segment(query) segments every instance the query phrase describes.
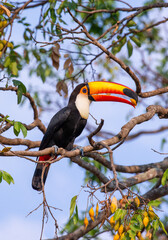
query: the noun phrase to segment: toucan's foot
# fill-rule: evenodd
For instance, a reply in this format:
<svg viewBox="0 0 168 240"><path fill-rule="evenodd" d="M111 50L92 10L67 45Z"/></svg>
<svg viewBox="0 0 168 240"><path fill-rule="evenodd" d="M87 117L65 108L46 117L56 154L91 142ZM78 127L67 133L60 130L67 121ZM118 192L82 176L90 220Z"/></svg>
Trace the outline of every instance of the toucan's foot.
<svg viewBox="0 0 168 240"><path fill-rule="evenodd" d="M78 149L80 150L80 156L84 157L84 151L82 147L81 146L77 146L70 151L72 151Z"/></svg>
<svg viewBox="0 0 168 240"><path fill-rule="evenodd" d="M58 150L59 147L56 145L51 146L54 148L54 154L56 157Z"/></svg>

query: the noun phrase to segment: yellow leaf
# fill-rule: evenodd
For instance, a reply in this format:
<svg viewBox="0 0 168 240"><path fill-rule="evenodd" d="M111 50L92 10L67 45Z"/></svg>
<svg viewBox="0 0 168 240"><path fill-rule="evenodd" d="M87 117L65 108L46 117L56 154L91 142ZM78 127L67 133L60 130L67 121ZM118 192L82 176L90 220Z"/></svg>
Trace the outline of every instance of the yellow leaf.
<svg viewBox="0 0 168 240"><path fill-rule="evenodd" d="M3 153L10 151L11 147L6 147L2 149L1 153L2 153L5 152Z"/></svg>
<svg viewBox="0 0 168 240"><path fill-rule="evenodd" d="M94 211L92 206L89 211L89 215L92 220L93 222L94 220Z"/></svg>
<svg viewBox="0 0 168 240"><path fill-rule="evenodd" d="M119 235L121 236L123 232L124 228L122 224L121 224L118 230Z"/></svg>
<svg viewBox="0 0 168 240"><path fill-rule="evenodd" d="M13 49L14 47L12 43L10 42L8 42L7 44L7 48L8 47Z"/></svg>
<svg viewBox="0 0 168 240"><path fill-rule="evenodd" d="M117 200L115 196L114 196L112 200L110 208L111 210L112 215L116 210L117 208Z"/></svg>
<svg viewBox="0 0 168 240"><path fill-rule="evenodd" d="M114 203L111 203L110 209L112 214L115 212L117 207L116 206Z"/></svg>
<svg viewBox="0 0 168 240"><path fill-rule="evenodd" d="M146 238L152 239L152 233L149 231L147 231L146 236Z"/></svg>
<svg viewBox="0 0 168 240"><path fill-rule="evenodd" d="M152 207L153 206L149 206L148 213L152 220L155 218L155 214Z"/></svg>
<svg viewBox="0 0 168 240"><path fill-rule="evenodd" d="M144 217L147 217L148 215L148 214L145 210L143 213Z"/></svg>
<svg viewBox="0 0 168 240"><path fill-rule="evenodd" d="M87 218L85 217L84 221L85 229L86 229L89 223Z"/></svg>
<svg viewBox="0 0 168 240"><path fill-rule="evenodd" d="M99 207L98 203L97 202L96 209L96 219L98 217Z"/></svg>
<svg viewBox="0 0 168 240"><path fill-rule="evenodd" d="M120 238L118 233L114 236L113 240L119 240L119 238Z"/></svg>
<svg viewBox="0 0 168 240"><path fill-rule="evenodd" d="M115 222L113 215L110 219L110 223L111 227L113 227L115 223Z"/></svg>
<svg viewBox="0 0 168 240"><path fill-rule="evenodd" d="M149 219L146 215L143 220L143 223L145 227L147 226L149 222Z"/></svg>
<svg viewBox="0 0 168 240"><path fill-rule="evenodd" d="M4 46L1 42L0 45L0 52L3 48Z"/></svg>
<svg viewBox="0 0 168 240"><path fill-rule="evenodd" d="M0 14L1 16L4 12L4 10L2 9L0 9Z"/></svg>
<svg viewBox="0 0 168 240"><path fill-rule="evenodd" d="M112 203L114 203L117 207L117 198L114 196L112 199Z"/></svg>
<svg viewBox="0 0 168 240"><path fill-rule="evenodd" d="M138 197L135 197L134 201L136 206L139 207L140 205L140 201Z"/></svg>
<svg viewBox="0 0 168 240"><path fill-rule="evenodd" d="M114 229L116 232L118 230L120 225L119 222L119 221L115 224Z"/></svg>
<svg viewBox="0 0 168 240"><path fill-rule="evenodd" d="M137 234L137 236L140 240L141 239L141 235L142 237L140 230Z"/></svg>
<svg viewBox="0 0 168 240"><path fill-rule="evenodd" d="M124 238L125 234L126 233L122 233L120 237L120 240L122 240Z"/></svg>

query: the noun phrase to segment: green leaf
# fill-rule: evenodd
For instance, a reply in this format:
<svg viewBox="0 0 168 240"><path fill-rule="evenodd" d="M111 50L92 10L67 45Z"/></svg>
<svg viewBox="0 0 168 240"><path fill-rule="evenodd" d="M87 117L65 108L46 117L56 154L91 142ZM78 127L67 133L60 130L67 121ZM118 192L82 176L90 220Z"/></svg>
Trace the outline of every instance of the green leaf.
<svg viewBox="0 0 168 240"><path fill-rule="evenodd" d="M42 48L41 47L39 51L41 52L39 53L46 54L47 50L46 52L46 49Z"/></svg>
<svg viewBox="0 0 168 240"><path fill-rule="evenodd" d="M76 211L75 215L73 217L73 221L74 225L76 225L79 219L78 216L78 208L76 204L75 212Z"/></svg>
<svg viewBox="0 0 168 240"><path fill-rule="evenodd" d="M0 169L0 184L2 181L2 171Z"/></svg>
<svg viewBox="0 0 168 240"><path fill-rule="evenodd" d="M10 64L10 57L9 56L7 57L6 58L4 62L4 66L5 68L9 66Z"/></svg>
<svg viewBox="0 0 168 240"><path fill-rule="evenodd" d="M131 230L128 230L129 237L135 239L136 234L133 230L129 229Z"/></svg>
<svg viewBox="0 0 168 240"><path fill-rule="evenodd" d="M71 10L75 10L77 8L77 4L73 1L71 1L67 3L68 8Z"/></svg>
<svg viewBox="0 0 168 240"><path fill-rule="evenodd" d="M161 201L157 199L155 200L153 200L148 203L148 206L151 206L149 205L156 207L158 207L161 203Z"/></svg>
<svg viewBox="0 0 168 240"><path fill-rule="evenodd" d="M159 227L159 220L157 218L154 222L153 220L153 227L155 231L157 231Z"/></svg>
<svg viewBox="0 0 168 240"><path fill-rule="evenodd" d="M163 223L162 223L160 219L159 220L159 225L162 230L163 230L166 235L168 235L168 234Z"/></svg>
<svg viewBox="0 0 168 240"><path fill-rule="evenodd" d="M131 27L136 25L136 23L132 20L131 20L127 23L127 27Z"/></svg>
<svg viewBox="0 0 168 240"><path fill-rule="evenodd" d="M168 179L168 169L165 170L167 171L165 171L161 180L161 184L164 186L166 183Z"/></svg>
<svg viewBox="0 0 168 240"><path fill-rule="evenodd" d="M122 240L130 240L130 238L128 234L126 232L126 236L125 234L124 237L123 236Z"/></svg>
<svg viewBox="0 0 168 240"><path fill-rule="evenodd" d="M50 8L50 13L52 21L54 24L56 22L56 18L57 18L55 13L55 9L54 8Z"/></svg>
<svg viewBox="0 0 168 240"><path fill-rule="evenodd" d="M14 128L14 133L17 137L19 135L21 126L21 123L16 121L15 123L14 121L14 125L13 128L14 126L13 130Z"/></svg>
<svg viewBox="0 0 168 240"><path fill-rule="evenodd" d="M21 123L20 128L22 131L24 138L27 136L27 131L26 127L22 124Z"/></svg>
<svg viewBox="0 0 168 240"><path fill-rule="evenodd" d="M133 47L130 41L128 40L127 44L128 56L131 57L133 51Z"/></svg>
<svg viewBox="0 0 168 240"><path fill-rule="evenodd" d="M15 80L11 81L13 82L14 86L19 86L21 83L21 81L13 79Z"/></svg>
<svg viewBox="0 0 168 240"><path fill-rule="evenodd" d="M5 2L3 2L3 5L10 7L13 7L11 8L15 7L15 6L9 3Z"/></svg>
<svg viewBox="0 0 168 240"><path fill-rule="evenodd" d="M18 72L17 63L16 62L12 62L10 66L12 73L12 74L16 76L17 74L18 76Z"/></svg>
<svg viewBox="0 0 168 240"><path fill-rule="evenodd" d="M127 40L127 38L125 36L120 42L119 44L121 48L124 46Z"/></svg>
<svg viewBox="0 0 168 240"><path fill-rule="evenodd" d="M25 94L27 90L26 89L25 85L20 81L16 80L13 80L13 82L14 86L18 86L17 94L18 98L18 104L21 102L23 93Z"/></svg>
<svg viewBox="0 0 168 240"><path fill-rule="evenodd" d="M23 90L22 92L22 88L19 84L17 92L18 99L17 103L19 104L21 102L22 98Z"/></svg>
<svg viewBox="0 0 168 240"><path fill-rule="evenodd" d="M112 52L114 55L118 53L119 51L120 53L121 47L119 44L118 46L114 46L112 49Z"/></svg>
<svg viewBox="0 0 168 240"><path fill-rule="evenodd" d="M11 175L5 171L2 171L2 177L4 181L5 181L9 184L12 182L14 185L14 181Z"/></svg>
<svg viewBox="0 0 168 240"><path fill-rule="evenodd" d="M140 225L142 225L143 224L142 215L140 214L136 217Z"/></svg>
<svg viewBox="0 0 168 240"><path fill-rule="evenodd" d="M21 123L16 121L15 123L14 121L14 127L17 132L21 131L20 130Z"/></svg>
<svg viewBox="0 0 168 240"><path fill-rule="evenodd" d="M132 39L131 40L139 47L141 47L141 42L138 40L140 39L138 39L134 36L130 38Z"/></svg>
<svg viewBox="0 0 168 240"><path fill-rule="evenodd" d="M41 61L41 57L36 50L33 50L32 52L37 61Z"/></svg>
<svg viewBox="0 0 168 240"><path fill-rule="evenodd" d="M161 150L163 150L164 146L167 141L164 137L161 142Z"/></svg>
<svg viewBox="0 0 168 240"><path fill-rule="evenodd" d="M130 226L130 230L131 229L135 232L137 233L139 230L140 232L143 226L142 227L139 225L135 224L131 224Z"/></svg>
<svg viewBox="0 0 168 240"><path fill-rule="evenodd" d="M57 14L60 15L65 7L67 7L67 0L64 0L60 5L58 9L57 10Z"/></svg>
<svg viewBox="0 0 168 240"><path fill-rule="evenodd" d="M127 210L123 209L120 209L120 208L116 210L114 216L114 220L117 221L120 217L122 220L127 213Z"/></svg>
<svg viewBox="0 0 168 240"><path fill-rule="evenodd" d="M74 211L76 204L77 195L76 195L71 199L70 210L70 219Z"/></svg>

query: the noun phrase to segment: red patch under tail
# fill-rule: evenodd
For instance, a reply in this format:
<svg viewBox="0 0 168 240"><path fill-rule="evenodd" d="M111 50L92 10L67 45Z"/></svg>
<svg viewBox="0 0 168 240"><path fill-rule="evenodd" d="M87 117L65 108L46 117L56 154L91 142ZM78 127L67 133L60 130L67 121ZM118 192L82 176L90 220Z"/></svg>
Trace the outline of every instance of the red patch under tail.
<svg viewBox="0 0 168 240"><path fill-rule="evenodd" d="M43 177L43 181L44 185L48 174L48 173L50 166L50 164L47 164L47 167L45 163L40 163L42 164L38 163L35 170L32 181L32 185L33 189L38 190L36 191L40 191L42 190L42 186L41 179L44 166L45 168ZM51 155L43 155L45 156L40 156L38 159L39 162L42 161L46 161L50 159L51 157Z"/></svg>

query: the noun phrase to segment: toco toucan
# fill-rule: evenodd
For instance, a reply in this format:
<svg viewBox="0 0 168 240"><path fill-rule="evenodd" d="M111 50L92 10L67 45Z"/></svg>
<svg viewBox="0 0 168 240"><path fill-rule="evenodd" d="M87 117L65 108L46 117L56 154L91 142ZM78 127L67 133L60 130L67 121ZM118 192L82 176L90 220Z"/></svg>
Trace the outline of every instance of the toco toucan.
<svg viewBox="0 0 168 240"><path fill-rule="evenodd" d="M136 93L131 89L123 85L115 83L103 81L96 81L92 82L84 83L78 85L73 91L70 96L68 105L55 114L51 120L41 142L39 150L54 146L61 147L67 150L72 150L75 138L79 136L82 132L87 122L89 114L89 106L92 101L109 101L122 102L133 106L134 107L136 106L138 99ZM32 186L34 189L39 191L42 190L42 185L41 181L42 171L45 165L44 163L38 163L36 167L32 181ZM38 159L39 162L49 160L50 155L46 155L44 156L40 156ZM43 182L45 183L49 168L50 165L48 164L44 172L43 178ZM118 96L112 96L111 93L118 94L128 96L129 100L122 98Z"/></svg>

